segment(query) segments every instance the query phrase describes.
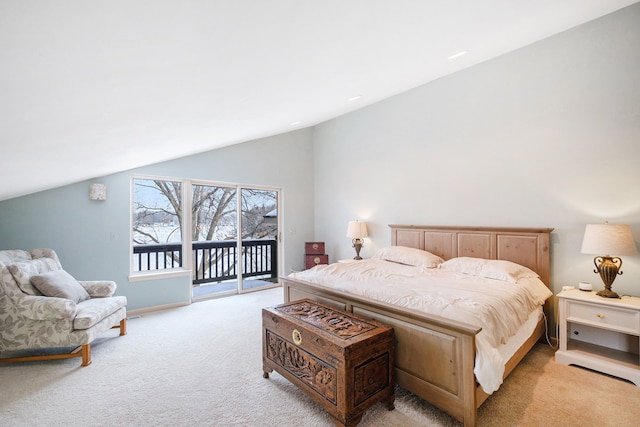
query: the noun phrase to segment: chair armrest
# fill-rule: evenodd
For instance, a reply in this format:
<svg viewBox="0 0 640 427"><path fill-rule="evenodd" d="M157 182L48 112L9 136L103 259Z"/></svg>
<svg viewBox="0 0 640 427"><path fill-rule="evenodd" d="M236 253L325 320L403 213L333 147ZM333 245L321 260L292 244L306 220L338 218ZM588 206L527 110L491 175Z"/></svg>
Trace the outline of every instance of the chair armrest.
<svg viewBox="0 0 640 427"><path fill-rule="evenodd" d="M92 298L111 297L115 292L117 285L114 281L78 281L83 286L90 296Z"/></svg>
<svg viewBox="0 0 640 427"><path fill-rule="evenodd" d="M77 308L75 303L70 300L62 298L39 296L27 296L21 298L17 306L20 315L33 320L46 320L69 319L75 319Z"/></svg>

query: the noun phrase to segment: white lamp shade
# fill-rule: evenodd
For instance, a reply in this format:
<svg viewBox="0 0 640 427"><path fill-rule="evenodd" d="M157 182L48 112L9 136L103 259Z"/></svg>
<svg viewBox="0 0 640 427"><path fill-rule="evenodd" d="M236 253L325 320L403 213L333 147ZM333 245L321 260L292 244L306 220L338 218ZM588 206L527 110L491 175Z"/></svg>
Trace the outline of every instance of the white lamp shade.
<svg viewBox="0 0 640 427"><path fill-rule="evenodd" d="M633 255L637 253L637 249L629 226L622 224L606 224L587 224L585 231L581 252L588 254L612 256L629 255Z"/></svg>
<svg viewBox="0 0 640 427"><path fill-rule="evenodd" d="M348 225L347 233L346 237L353 238L351 239L360 238L368 237L367 226L365 222L355 221L350 221Z"/></svg>

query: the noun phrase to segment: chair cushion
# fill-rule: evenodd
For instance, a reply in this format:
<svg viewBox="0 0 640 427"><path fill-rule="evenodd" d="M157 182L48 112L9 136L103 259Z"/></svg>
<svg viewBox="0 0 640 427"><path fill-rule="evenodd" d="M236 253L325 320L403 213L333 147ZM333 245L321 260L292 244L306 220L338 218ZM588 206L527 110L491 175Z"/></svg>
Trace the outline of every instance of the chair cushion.
<svg viewBox="0 0 640 427"><path fill-rule="evenodd" d="M7 266L7 268L11 273L19 288L26 294L34 296L40 296L44 294L31 284L31 277L37 275L53 271L60 270L58 263L53 258L39 258L37 259L20 261Z"/></svg>
<svg viewBox="0 0 640 427"><path fill-rule="evenodd" d="M31 282L44 296L63 298L71 300L77 303L84 301L91 297L80 283L64 270L55 270L31 277Z"/></svg>
<svg viewBox="0 0 640 427"><path fill-rule="evenodd" d="M90 328L121 308L126 306L127 302L126 297L122 296L114 296L116 297L97 298L93 298L82 302L77 305L77 311L73 326L74 330L82 330Z"/></svg>

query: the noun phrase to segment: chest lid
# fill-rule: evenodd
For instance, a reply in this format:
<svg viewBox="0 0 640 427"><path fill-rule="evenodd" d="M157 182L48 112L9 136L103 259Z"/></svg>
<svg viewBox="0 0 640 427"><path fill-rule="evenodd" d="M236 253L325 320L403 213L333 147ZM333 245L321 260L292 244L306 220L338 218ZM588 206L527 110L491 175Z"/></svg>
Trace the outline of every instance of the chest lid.
<svg viewBox="0 0 640 427"><path fill-rule="evenodd" d="M387 329L389 328L372 320L365 319L355 315L341 311L309 299L304 299L272 307L277 313L284 317L292 318L339 338L346 340L366 335L369 332L381 328Z"/></svg>

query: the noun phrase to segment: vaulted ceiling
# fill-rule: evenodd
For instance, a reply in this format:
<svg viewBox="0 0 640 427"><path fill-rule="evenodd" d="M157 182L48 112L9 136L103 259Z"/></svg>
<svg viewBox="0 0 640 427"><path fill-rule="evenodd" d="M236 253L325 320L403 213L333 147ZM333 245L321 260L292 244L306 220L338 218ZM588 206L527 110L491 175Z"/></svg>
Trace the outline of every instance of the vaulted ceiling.
<svg viewBox="0 0 640 427"><path fill-rule="evenodd" d="M313 125L357 109L537 41L637 2L633 0L547 0L525 1L501 0L272 0L122 0L108 1L86 0L0 0L0 201L13 197Z"/></svg>

